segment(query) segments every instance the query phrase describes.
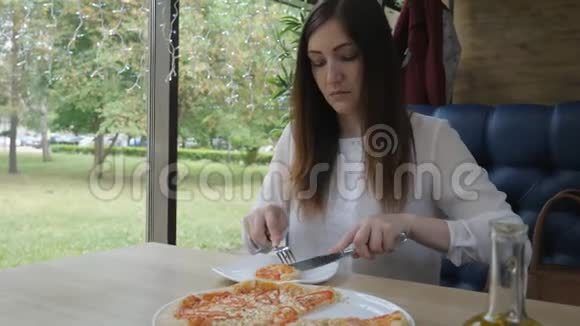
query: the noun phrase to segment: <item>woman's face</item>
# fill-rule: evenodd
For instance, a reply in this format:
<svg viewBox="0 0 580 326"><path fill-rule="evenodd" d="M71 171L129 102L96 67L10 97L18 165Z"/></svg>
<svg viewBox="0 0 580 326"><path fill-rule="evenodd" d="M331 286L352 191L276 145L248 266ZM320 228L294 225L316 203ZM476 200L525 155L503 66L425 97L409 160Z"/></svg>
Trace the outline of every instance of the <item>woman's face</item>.
<svg viewBox="0 0 580 326"><path fill-rule="evenodd" d="M326 100L338 114L352 114L358 112L361 101L361 92L363 77L363 68L362 55L357 47L352 40L348 37L340 23L336 19L331 19L319 27L311 36L308 42L308 56L310 60L312 73L318 86Z"/></svg>

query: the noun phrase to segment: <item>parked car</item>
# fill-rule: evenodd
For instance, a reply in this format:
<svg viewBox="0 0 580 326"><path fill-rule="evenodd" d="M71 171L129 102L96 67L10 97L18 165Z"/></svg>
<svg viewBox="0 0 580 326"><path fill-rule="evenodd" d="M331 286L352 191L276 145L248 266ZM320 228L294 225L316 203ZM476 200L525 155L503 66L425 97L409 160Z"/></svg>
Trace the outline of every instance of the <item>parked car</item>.
<svg viewBox="0 0 580 326"><path fill-rule="evenodd" d="M146 147L147 145L147 140L143 137L130 137L128 140L128 146L135 147Z"/></svg>
<svg viewBox="0 0 580 326"><path fill-rule="evenodd" d="M231 149L230 145L226 139L222 137L216 137L211 140L211 144L214 149L219 149L224 150Z"/></svg>
<svg viewBox="0 0 580 326"><path fill-rule="evenodd" d="M42 145L42 139L40 135L26 135L20 138L20 146L27 146L36 148L40 148Z"/></svg>
<svg viewBox="0 0 580 326"><path fill-rule="evenodd" d="M273 152L274 148L274 146L272 145L264 145L266 146L262 146L259 148L259 152L262 153L269 153Z"/></svg>
<svg viewBox="0 0 580 326"><path fill-rule="evenodd" d="M184 139L183 146L185 148L194 148L199 147L199 143L198 142L195 138L191 137Z"/></svg>
<svg viewBox="0 0 580 326"><path fill-rule="evenodd" d="M78 145L80 140L82 139L82 137L70 134L54 134L50 139L50 144L63 144L74 145Z"/></svg>

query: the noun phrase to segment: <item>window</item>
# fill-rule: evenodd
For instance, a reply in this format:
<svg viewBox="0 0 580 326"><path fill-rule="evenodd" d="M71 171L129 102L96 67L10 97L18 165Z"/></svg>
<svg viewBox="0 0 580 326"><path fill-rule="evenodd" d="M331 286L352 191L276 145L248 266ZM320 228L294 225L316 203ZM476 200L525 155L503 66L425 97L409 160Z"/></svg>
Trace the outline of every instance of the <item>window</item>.
<svg viewBox="0 0 580 326"><path fill-rule="evenodd" d="M300 23L300 9L271 0L199 0L180 2L179 129L179 180L177 210L177 246L236 251L240 246L240 219L249 212L268 167L280 128L285 126L288 110L287 91L293 64L294 42L298 34L280 33L293 22ZM298 33L301 26L293 28Z"/></svg>
<svg viewBox="0 0 580 326"><path fill-rule="evenodd" d="M23 1L1 1L0 7L0 190L0 268L106 249L122 247L144 241L146 193L143 175L147 150L147 106L146 79L148 67L148 29L149 2L144 0L115 0L71 1L53 0Z"/></svg>

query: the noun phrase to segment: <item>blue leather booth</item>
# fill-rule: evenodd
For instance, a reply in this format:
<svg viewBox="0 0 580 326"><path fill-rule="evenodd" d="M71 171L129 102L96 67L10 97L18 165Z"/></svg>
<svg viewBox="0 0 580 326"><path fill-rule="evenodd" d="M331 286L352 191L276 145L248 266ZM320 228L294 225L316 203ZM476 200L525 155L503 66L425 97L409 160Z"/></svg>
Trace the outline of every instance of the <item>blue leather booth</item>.
<svg viewBox="0 0 580 326"><path fill-rule="evenodd" d="M487 170L491 179L499 189L507 194L507 199L512 208L529 225L529 236L531 240L537 216L543 204L552 196L561 190L568 188L580 189L580 101L557 104L553 106L525 104L492 106L457 104L438 107L413 105L410 110L420 113L446 119L459 134L479 164ZM560 205L556 211L548 217L545 228L543 263L558 264L580 267L580 208L570 205ZM480 291L484 288L487 277L488 267L478 263L471 263L457 268L449 260L444 260L442 270L442 285L447 286Z"/></svg>

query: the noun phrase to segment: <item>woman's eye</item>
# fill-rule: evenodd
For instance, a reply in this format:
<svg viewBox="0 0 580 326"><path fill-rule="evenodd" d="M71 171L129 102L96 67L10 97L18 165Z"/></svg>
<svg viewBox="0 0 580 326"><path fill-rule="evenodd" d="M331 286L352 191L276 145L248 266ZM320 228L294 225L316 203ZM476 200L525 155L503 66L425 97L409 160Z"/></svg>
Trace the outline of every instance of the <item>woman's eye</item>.
<svg viewBox="0 0 580 326"><path fill-rule="evenodd" d="M343 54L342 59L346 61L351 61L355 60L358 56L357 54L350 54L348 55L344 55Z"/></svg>
<svg viewBox="0 0 580 326"><path fill-rule="evenodd" d="M311 62L312 66L317 67L322 67L325 63L324 61L320 60L312 60Z"/></svg>

